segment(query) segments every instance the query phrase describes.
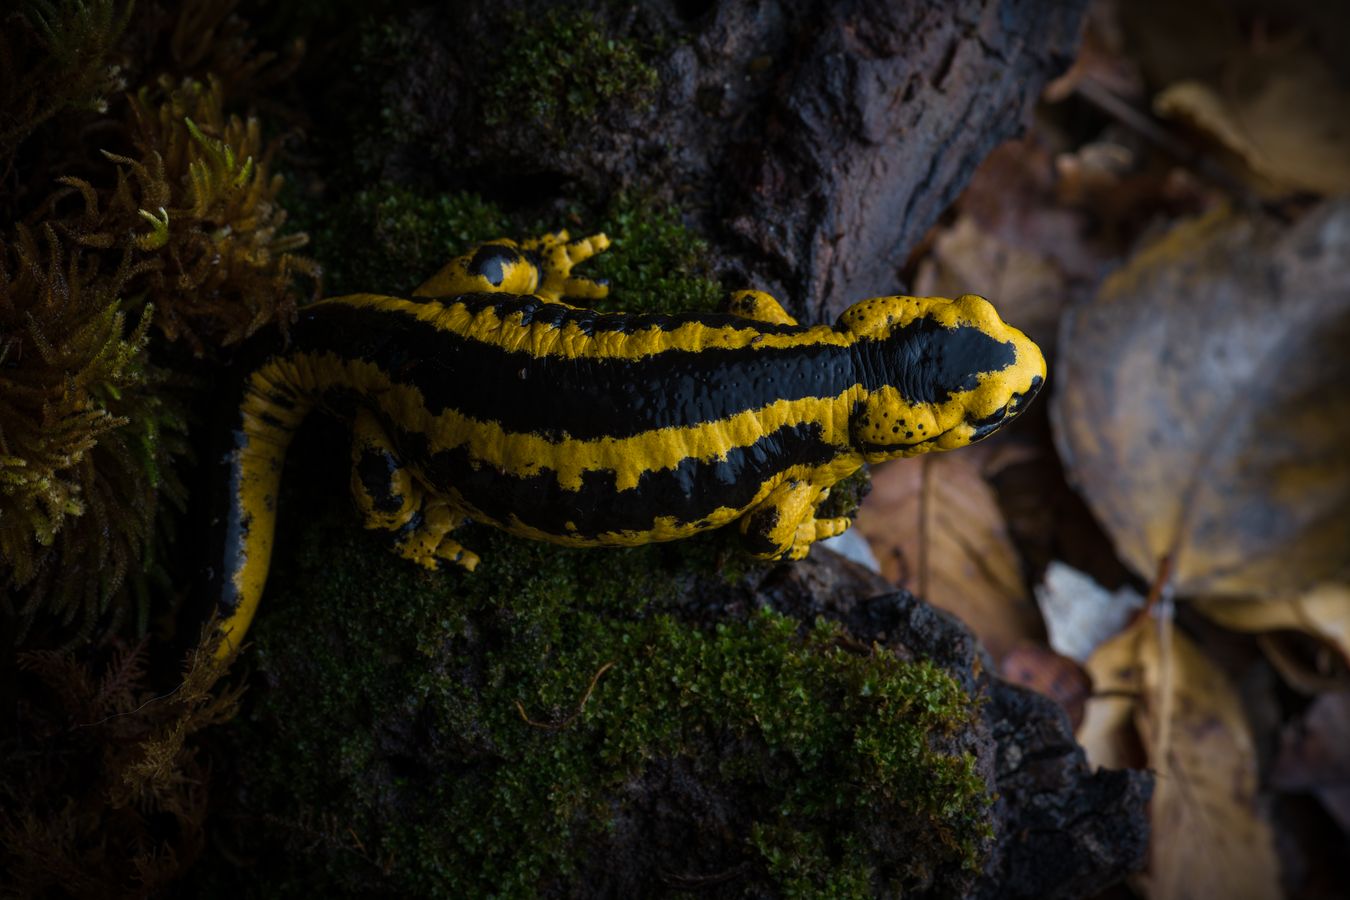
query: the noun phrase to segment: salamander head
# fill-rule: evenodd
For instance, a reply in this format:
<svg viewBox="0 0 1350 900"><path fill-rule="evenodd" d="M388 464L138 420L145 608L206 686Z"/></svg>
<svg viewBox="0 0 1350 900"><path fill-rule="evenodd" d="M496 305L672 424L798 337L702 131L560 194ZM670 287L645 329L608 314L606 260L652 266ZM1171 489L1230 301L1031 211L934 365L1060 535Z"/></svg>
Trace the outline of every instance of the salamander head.
<svg viewBox="0 0 1350 900"><path fill-rule="evenodd" d="M1021 332L1003 322L988 301L972 294L953 299L937 298L887 297L862 301L844 312L837 327L856 334L855 359L863 392L850 421L852 443L871 462L964 446L988 436L1022 412L1043 385L1047 367L1039 348Z"/></svg>
<svg viewBox="0 0 1350 900"><path fill-rule="evenodd" d="M519 294L532 294L540 284L540 274L536 257L512 240L499 239L478 245L470 254L455 258L415 291L414 296L442 297L481 292L499 292Z"/></svg>

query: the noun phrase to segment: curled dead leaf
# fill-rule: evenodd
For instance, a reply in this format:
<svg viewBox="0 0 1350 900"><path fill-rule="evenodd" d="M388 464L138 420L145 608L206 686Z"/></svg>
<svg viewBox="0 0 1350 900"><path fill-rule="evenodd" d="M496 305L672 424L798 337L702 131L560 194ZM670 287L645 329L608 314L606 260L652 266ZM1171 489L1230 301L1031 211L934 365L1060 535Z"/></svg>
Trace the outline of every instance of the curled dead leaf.
<svg viewBox="0 0 1350 900"><path fill-rule="evenodd" d="M1199 599L1193 604L1217 624L1238 631L1262 634L1262 645L1273 663L1291 685L1308 693L1345 688L1350 682L1350 585L1332 582L1319 585L1299 596L1264 598ZM1317 642L1310 653L1299 641L1289 639L1288 632L1299 632Z"/></svg>
<svg viewBox="0 0 1350 900"><path fill-rule="evenodd" d="M1018 557L1008 535L993 492L980 473L978 451L964 453L895 461L875 468L872 475L872 490L859 512L857 527L870 542L885 577L940 608L951 611L969 625L997 661L1021 641L1040 639L1040 617L1023 584Z"/></svg>
<svg viewBox="0 0 1350 900"><path fill-rule="evenodd" d="M1350 571L1350 346L1350 199L1325 204L1291 227L1272 219L1222 210L1175 227L1107 280L1094 300L1065 317L1052 422L1065 467L1112 538L1121 557L1142 579L1151 580L1164 556L1174 559L1177 591L1183 595L1267 596L1286 593Z"/></svg>
<svg viewBox="0 0 1350 900"><path fill-rule="evenodd" d="M920 263L913 289L917 295L955 296L974 290L996 301L1001 313L1039 341L1052 334L1065 299L1065 276L1047 255L1013 244L1001 236L984 230L971 215L963 215L952 227L937 234L932 253Z"/></svg>
<svg viewBox="0 0 1350 900"><path fill-rule="evenodd" d="M1327 195L1350 191L1350 92L1343 88L1326 62L1301 43L1263 54L1245 53L1230 61L1222 75L1211 80L1182 80L1167 87L1154 99L1154 109L1160 116L1185 122L1203 132L1232 155L1254 188L1271 197L1301 191Z"/></svg>
<svg viewBox="0 0 1350 900"><path fill-rule="evenodd" d="M1150 616L1141 616L1131 627L1098 648L1087 664L1095 686L1079 736L1092 762L1102 764L1127 760L1130 746L1142 746L1158 776L1151 809L1153 834L1148 886L1150 900L1210 897L1239 898L1279 898L1279 867L1270 826L1258 810L1256 757L1252 733L1235 686L1186 635Z"/></svg>

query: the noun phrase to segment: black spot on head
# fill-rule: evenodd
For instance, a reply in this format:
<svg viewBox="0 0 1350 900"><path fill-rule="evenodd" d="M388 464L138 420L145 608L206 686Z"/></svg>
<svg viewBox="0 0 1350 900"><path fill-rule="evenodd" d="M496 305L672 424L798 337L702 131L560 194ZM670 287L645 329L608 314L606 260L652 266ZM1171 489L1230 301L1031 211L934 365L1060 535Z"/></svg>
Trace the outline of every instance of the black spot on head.
<svg viewBox="0 0 1350 900"><path fill-rule="evenodd" d="M500 286L504 280L507 266L521 261L521 255L513 248L498 244L485 244L477 250L469 263L468 270L469 274L483 276L492 286Z"/></svg>

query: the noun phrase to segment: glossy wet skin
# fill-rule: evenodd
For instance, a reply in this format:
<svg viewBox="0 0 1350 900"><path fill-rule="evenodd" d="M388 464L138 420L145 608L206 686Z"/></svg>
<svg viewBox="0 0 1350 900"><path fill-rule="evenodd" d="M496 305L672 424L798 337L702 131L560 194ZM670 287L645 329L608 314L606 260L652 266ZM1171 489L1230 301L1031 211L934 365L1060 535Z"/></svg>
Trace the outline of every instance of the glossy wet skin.
<svg viewBox="0 0 1350 900"><path fill-rule="evenodd" d="M573 242L561 233L521 243L493 241L450 263L409 298L366 293L327 300L304 309L286 344L250 373L228 464L232 499L221 563L221 653L239 645L265 585L286 446L303 417L313 408L350 420L353 431L351 488L367 527L392 533L397 554L428 569L453 564L472 571L479 557L451 536L466 521L491 525L523 537L574 546L624 546L672 540L735 523L751 553L763 558L801 559L813 543L848 529L848 517L815 515L835 484L869 462L964 446L988 435L1023 410L1045 380L1045 362L1037 347L981 298L880 297L854 304L832 325L800 326L770 295L738 291L718 314L644 315L599 312L560 301L604 297L605 287L571 275L571 267L609 246L603 234Z"/></svg>
<svg viewBox="0 0 1350 900"><path fill-rule="evenodd" d="M869 336L857 344L859 378L868 394L856 413L852 425L854 443L870 462L938 450L956 449L989 436L1025 409L1044 383L1047 365L1038 347L1021 332L1003 322L989 302L972 294L954 299L896 297L867 300L846 312L840 323Z"/></svg>

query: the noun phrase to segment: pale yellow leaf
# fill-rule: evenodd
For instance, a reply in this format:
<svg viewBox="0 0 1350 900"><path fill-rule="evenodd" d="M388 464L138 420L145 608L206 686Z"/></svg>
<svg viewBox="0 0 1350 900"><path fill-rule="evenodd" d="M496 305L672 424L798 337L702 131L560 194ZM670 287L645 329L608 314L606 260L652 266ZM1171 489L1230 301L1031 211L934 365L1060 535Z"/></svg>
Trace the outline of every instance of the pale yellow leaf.
<svg viewBox="0 0 1350 900"><path fill-rule="evenodd" d="M1133 725L1157 777L1151 809L1152 849L1147 883L1150 900L1225 898L1243 900L1279 897L1279 868L1270 827L1256 807L1257 771L1253 737L1236 688L1187 636L1150 616L1142 616L1124 632L1099 647L1087 664L1097 693L1109 696L1091 701L1080 735L1094 762L1118 760L1126 738L1122 701L1131 707Z"/></svg>
<svg viewBox="0 0 1350 900"><path fill-rule="evenodd" d="M1206 133L1235 156L1252 176L1254 187L1274 196L1299 191L1329 195L1350 191L1350 92L1340 85L1328 65L1306 45L1299 45L1260 55L1240 54L1226 67L1223 74L1211 81L1186 80L1170 85L1155 98L1154 107L1160 116L1184 121Z"/></svg>
<svg viewBox="0 0 1350 900"><path fill-rule="evenodd" d="M1259 633L1261 646L1288 684L1308 694L1344 689L1350 681L1350 585L1328 581L1298 596L1269 598L1197 599L1194 604L1215 622L1237 631ZM1300 632L1320 642L1321 647L1298 640L1287 632Z"/></svg>
<svg viewBox="0 0 1350 900"><path fill-rule="evenodd" d="M1137 758L1138 737L1134 724L1134 716L1139 704L1143 681L1141 643L1146 637L1138 627L1128 627L1110 639L1099 644L1086 663L1086 669L1092 681L1092 693L1086 704L1084 719L1077 731L1076 737L1085 750L1090 764L1106 768L1143 768L1147 761Z"/></svg>
<svg viewBox="0 0 1350 900"><path fill-rule="evenodd" d="M1039 638L1041 631L1039 615L1023 583L1018 556L1008 536L994 493L980 474L981 453L973 450L962 453L896 461L873 469L872 491L860 510L856 526L867 537L886 577L937 607L951 611L971 627L997 661L1021 641Z"/></svg>
<svg viewBox="0 0 1350 900"><path fill-rule="evenodd" d="M1067 295L1065 275L1050 257L1036 250L1015 244L1003 236L984 230L973 215L963 214L953 225L937 234L931 253L921 261L912 290L919 296L955 296L972 291L993 300L1003 315L1036 340L1051 340ZM1057 247L1067 243L1070 238L1056 234Z"/></svg>

